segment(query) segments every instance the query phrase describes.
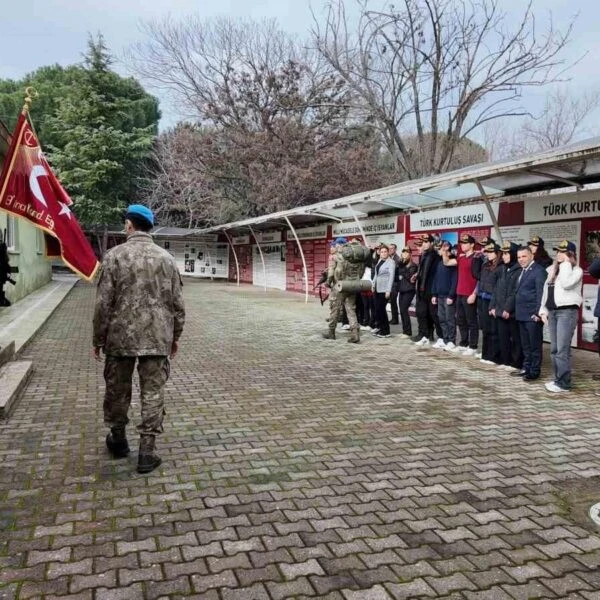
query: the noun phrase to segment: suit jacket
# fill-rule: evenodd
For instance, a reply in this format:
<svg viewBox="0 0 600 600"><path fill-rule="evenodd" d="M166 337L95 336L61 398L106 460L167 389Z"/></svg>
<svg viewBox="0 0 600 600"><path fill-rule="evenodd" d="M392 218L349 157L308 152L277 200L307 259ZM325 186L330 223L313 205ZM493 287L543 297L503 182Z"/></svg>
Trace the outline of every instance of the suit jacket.
<svg viewBox="0 0 600 600"><path fill-rule="evenodd" d="M538 263L532 261L528 268L523 270L517 285L515 301L515 317L517 321L523 321L527 322L531 321L532 315L538 315L542 300L544 285L547 275L546 270Z"/></svg>
<svg viewBox="0 0 600 600"><path fill-rule="evenodd" d="M391 293L394 280L396 265L392 258L388 257L381 265L379 268L379 273L375 267L373 279L373 288L376 293Z"/></svg>

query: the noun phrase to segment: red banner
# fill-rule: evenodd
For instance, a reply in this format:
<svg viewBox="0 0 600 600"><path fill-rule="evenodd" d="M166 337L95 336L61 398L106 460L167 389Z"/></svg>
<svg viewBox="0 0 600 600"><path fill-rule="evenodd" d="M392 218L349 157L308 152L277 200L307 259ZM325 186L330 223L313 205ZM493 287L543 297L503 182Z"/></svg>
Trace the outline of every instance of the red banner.
<svg viewBox="0 0 600 600"><path fill-rule="evenodd" d="M21 113L13 135L0 180L0 208L15 216L26 219L57 240L60 245L60 255L65 263L74 271L87 280L92 279L99 265L98 260L70 208L72 201L55 176L44 156L38 141L27 120L25 115ZM49 256L57 254L50 249Z"/></svg>

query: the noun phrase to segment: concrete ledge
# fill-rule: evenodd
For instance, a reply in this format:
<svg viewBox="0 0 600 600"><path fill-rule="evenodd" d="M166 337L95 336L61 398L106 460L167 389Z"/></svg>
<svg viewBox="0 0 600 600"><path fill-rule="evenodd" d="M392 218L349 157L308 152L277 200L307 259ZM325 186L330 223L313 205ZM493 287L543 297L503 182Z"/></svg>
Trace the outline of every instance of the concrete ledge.
<svg viewBox="0 0 600 600"><path fill-rule="evenodd" d="M27 383L33 371L33 365L32 361L12 361L0 367L0 419L7 419L15 406L23 389Z"/></svg>
<svg viewBox="0 0 600 600"><path fill-rule="evenodd" d="M10 342L4 345L5 346L0 346L0 367L13 359L15 352L15 345L14 341L10 341Z"/></svg>
<svg viewBox="0 0 600 600"><path fill-rule="evenodd" d="M0 346L8 345L9 342L14 340L16 355L35 334L60 304L79 280L75 275L55 275L50 283L33 292L10 307L0 310Z"/></svg>

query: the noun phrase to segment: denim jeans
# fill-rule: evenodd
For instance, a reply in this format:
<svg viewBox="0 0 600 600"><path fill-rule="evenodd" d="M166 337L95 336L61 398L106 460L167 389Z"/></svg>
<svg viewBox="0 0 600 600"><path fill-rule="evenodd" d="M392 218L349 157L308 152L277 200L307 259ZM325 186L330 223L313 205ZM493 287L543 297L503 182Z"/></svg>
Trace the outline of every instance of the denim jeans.
<svg viewBox="0 0 600 600"><path fill-rule="evenodd" d="M568 309L550 310L548 314L548 323L551 341L551 354L555 384L563 389L570 389L572 384L571 381L571 342L578 320L578 309Z"/></svg>
<svg viewBox="0 0 600 600"><path fill-rule="evenodd" d="M454 301L451 305L447 304L448 296L437 296L438 318L443 334L443 340L446 344L452 342L454 345L456 341L456 322L455 317L456 305Z"/></svg>

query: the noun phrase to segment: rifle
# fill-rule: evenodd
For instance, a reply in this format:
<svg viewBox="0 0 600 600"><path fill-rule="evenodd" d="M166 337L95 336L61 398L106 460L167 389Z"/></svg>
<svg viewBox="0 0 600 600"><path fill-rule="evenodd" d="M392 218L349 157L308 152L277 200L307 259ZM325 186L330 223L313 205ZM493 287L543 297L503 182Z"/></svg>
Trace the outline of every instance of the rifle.
<svg viewBox="0 0 600 600"><path fill-rule="evenodd" d="M324 298L322 293L323 287L329 287L325 284L327 284L328 273L327 270L324 270L321 275L320 279L314 287L313 290L319 287L319 296L322 307L324 303L328 298L329 294Z"/></svg>

